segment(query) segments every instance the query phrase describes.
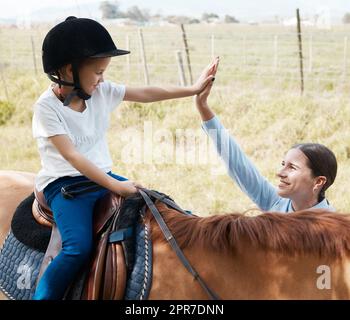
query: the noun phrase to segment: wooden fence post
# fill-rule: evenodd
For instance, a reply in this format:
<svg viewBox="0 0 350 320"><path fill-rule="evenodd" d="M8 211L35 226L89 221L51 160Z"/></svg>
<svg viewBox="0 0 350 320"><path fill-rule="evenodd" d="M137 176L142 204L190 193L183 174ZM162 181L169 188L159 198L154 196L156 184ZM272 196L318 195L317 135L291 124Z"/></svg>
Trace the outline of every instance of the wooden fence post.
<svg viewBox="0 0 350 320"><path fill-rule="evenodd" d="M190 80L190 84L193 84L193 80L191 67L189 51L187 40L186 32L185 31L184 26L182 23L181 26L183 39L187 61L188 68Z"/></svg>
<svg viewBox="0 0 350 320"><path fill-rule="evenodd" d="M178 67L179 73L179 77L181 86L187 86L187 83L185 75L183 62L182 53L179 49L177 52L176 50L176 56Z"/></svg>
<svg viewBox="0 0 350 320"><path fill-rule="evenodd" d="M31 34L31 42L32 52L33 62L35 74L36 77L38 75L36 61L35 46L33 37Z"/></svg>
<svg viewBox="0 0 350 320"><path fill-rule="evenodd" d="M304 83L303 64L303 60L302 45L301 26L300 20L300 16L299 9L296 10L297 20L297 30L299 49L299 61L300 67L301 85L301 95L303 94L304 88Z"/></svg>
<svg viewBox="0 0 350 320"><path fill-rule="evenodd" d="M142 30L143 29L139 28L139 40L141 53L141 57L144 71L144 77L146 86L147 85L149 85L150 81L149 82L149 77L147 64L145 50L144 46L144 42Z"/></svg>

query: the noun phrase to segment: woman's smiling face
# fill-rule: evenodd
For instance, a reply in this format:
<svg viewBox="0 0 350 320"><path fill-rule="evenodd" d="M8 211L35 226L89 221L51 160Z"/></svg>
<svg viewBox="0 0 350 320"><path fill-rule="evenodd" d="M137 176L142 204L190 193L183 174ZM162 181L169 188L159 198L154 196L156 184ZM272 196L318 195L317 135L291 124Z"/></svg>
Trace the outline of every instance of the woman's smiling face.
<svg viewBox="0 0 350 320"><path fill-rule="evenodd" d="M314 177L312 171L308 165L308 159L302 151L298 149L294 148L288 151L283 161L282 162L282 166L277 175L280 179L277 190L279 195L284 198L288 198L292 200L297 200L306 198L310 197L311 198L314 194L314 189L317 181L317 177Z"/></svg>

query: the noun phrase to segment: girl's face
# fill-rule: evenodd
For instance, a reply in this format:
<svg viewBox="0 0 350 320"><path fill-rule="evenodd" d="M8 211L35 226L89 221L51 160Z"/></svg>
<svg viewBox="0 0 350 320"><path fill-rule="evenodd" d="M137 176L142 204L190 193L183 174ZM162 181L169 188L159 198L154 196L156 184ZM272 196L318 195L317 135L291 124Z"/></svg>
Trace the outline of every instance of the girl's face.
<svg viewBox="0 0 350 320"><path fill-rule="evenodd" d="M279 182L277 191L280 196L284 198L288 198L292 200L310 200L317 196L325 182L325 177L313 177L312 170L308 166L308 159L302 151L298 149L290 149L282 162L282 166L280 170L277 174L280 180Z"/></svg>
<svg viewBox="0 0 350 320"><path fill-rule="evenodd" d="M83 62L83 63L79 69L79 75L80 83L85 92L90 95L92 94L99 84L99 83L104 81L103 75L109 64L111 60L109 56L108 58L90 58Z"/></svg>
<svg viewBox="0 0 350 320"><path fill-rule="evenodd" d="M83 89L87 94L91 95L97 87L99 83L104 81L103 75L109 64L112 58L108 57L106 58L88 58L80 65L79 70L79 76L80 84ZM65 81L73 82L73 78L72 65L70 64L63 67L60 71L62 76ZM66 87L72 90L72 87Z"/></svg>

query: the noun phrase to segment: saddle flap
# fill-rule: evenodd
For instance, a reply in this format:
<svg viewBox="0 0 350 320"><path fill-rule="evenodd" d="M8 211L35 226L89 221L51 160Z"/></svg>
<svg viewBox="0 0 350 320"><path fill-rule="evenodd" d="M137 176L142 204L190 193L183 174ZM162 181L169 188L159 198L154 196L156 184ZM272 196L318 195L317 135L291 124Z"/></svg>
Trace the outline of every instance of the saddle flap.
<svg viewBox="0 0 350 320"><path fill-rule="evenodd" d="M110 194L105 197L96 205L95 212L95 223L94 221L96 241L98 242L91 261L91 265L85 290L84 297L89 300L102 299L106 300L119 299L123 299L126 285L127 275L127 268L125 260L124 251L121 243L129 234L129 229L121 233L125 236L120 237L116 231L118 217L123 199L119 196ZM115 242L118 235L118 242Z"/></svg>
<svg viewBox="0 0 350 320"><path fill-rule="evenodd" d="M98 234L102 231L106 224L116 212L120 207L122 202L122 197L116 194L109 192L104 196L104 197L97 201L97 202L94 209L94 235Z"/></svg>
<svg viewBox="0 0 350 320"><path fill-rule="evenodd" d="M104 278L103 296L101 297L105 300L123 300L126 286L127 276L127 271L124 254L124 251L121 243L113 243L108 246Z"/></svg>
<svg viewBox="0 0 350 320"><path fill-rule="evenodd" d="M122 244L116 244L116 270L118 271L116 274L116 279L115 290L114 294L112 298L114 300L122 300L124 297L126 287L127 279L127 267L125 259L124 252Z"/></svg>
<svg viewBox="0 0 350 320"><path fill-rule="evenodd" d="M100 292L103 272L104 272L105 260L106 255L107 251L108 239L108 232L106 232L102 235L102 239L98 243L96 248L95 255L92 259L92 261L85 288L84 297L88 300L95 300L99 299Z"/></svg>

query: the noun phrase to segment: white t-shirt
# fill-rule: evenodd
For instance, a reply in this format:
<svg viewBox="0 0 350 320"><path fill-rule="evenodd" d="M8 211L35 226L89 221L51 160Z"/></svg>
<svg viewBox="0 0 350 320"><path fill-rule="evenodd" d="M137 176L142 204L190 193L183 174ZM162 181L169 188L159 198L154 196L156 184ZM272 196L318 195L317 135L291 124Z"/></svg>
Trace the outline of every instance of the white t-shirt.
<svg viewBox="0 0 350 320"><path fill-rule="evenodd" d="M123 100L125 93L125 86L116 84L110 81L106 81L99 84L92 96L89 100L86 100L86 109L82 112L78 112L63 104L53 93L51 85L39 98L35 104L32 125L33 137L37 139L42 168L36 178L35 185L38 191L42 191L49 183L63 176L78 176L82 174L77 170L61 155L48 138L52 136L66 134L73 143L77 151L105 172L111 171L112 166L112 162L106 139L106 133L109 126L110 114Z"/></svg>

